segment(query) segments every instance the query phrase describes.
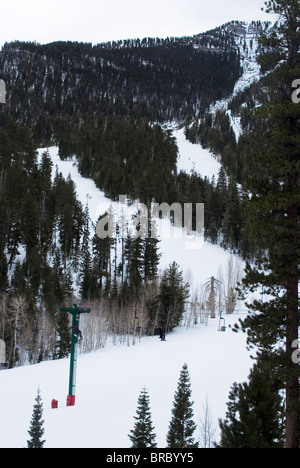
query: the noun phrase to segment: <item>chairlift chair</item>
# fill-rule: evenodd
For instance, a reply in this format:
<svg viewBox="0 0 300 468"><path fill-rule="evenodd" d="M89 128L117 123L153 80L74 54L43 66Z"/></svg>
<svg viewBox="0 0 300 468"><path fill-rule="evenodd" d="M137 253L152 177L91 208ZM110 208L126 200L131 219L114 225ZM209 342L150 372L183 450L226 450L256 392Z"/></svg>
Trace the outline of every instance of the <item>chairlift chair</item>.
<svg viewBox="0 0 300 468"><path fill-rule="evenodd" d="M222 312L224 311L221 311L220 314L219 324L219 328L218 331L221 332L226 332L226 323L225 318L222 317Z"/></svg>

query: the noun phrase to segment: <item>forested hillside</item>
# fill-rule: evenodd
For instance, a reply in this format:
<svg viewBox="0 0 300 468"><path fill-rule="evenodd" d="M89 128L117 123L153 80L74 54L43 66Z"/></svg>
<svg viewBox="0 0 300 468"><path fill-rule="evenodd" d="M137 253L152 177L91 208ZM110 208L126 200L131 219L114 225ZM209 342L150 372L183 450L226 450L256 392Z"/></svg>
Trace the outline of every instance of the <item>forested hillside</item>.
<svg viewBox="0 0 300 468"><path fill-rule="evenodd" d="M229 96L240 73L239 51L229 42L220 37L211 48L203 48L201 39L192 45L183 39L159 41L148 39L144 41L126 41L121 44L102 44L95 46L77 43L55 43L44 45L17 42L5 44L0 55L0 64L1 76L7 84L9 113L17 122L35 124L39 141L56 133L58 129L53 123L59 119L77 121L88 116L112 116L162 122L183 120L208 107L211 102Z"/></svg>
<svg viewBox="0 0 300 468"><path fill-rule="evenodd" d="M215 326L213 342L209 339L196 357L192 341L185 349L201 375L199 382L209 380L217 401L226 380L226 366L222 370L224 346L234 340L221 325L222 318L237 333L246 331L248 349L257 361L245 384L234 384L230 394L226 419L220 422L222 448L276 447L299 448L300 435L299 382L299 215L300 203L299 180L300 117L299 106L300 47L300 0L266 0L264 11L275 15L274 23L232 21L213 30L190 37L129 39L99 44L60 42L45 44L17 41L5 44L0 52L0 341L5 366L10 368L69 356L71 336L70 317L64 308L74 303L91 311L88 322L83 320L84 351L90 352L103 347L108 335L114 342L135 343L136 337L158 335L163 339L182 322L196 325L216 316L216 292L218 288L219 330ZM154 232L161 219L152 215L150 208L155 203L179 204L179 210L187 203L192 205L192 219L188 219L185 240L192 238L197 226L196 203L205 205L204 236L206 241L203 251L180 247L167 236L149 237L149 224ZM198 292L191 287L192 272L182 268L184 261L199 265L204 273L223 255L232 254L226 272L209 273L207 280L196 278ZM181 144L198 146L207 157L192 169L179 170L181 158L193 165L193 157L180 154ZM181 354L175 334L165 344L169 352L165 366L171 367L173 356ZM95 226L113 218L113 236L102 238ZM246 304L247 314L234 326L232 313L238 300ZM116 202L121 194L127 196L129 221ZM208 349L209 342L209 374L199 368L199 361ZM209 180L203 161L212 161L209 151L213 151L214 173ZM148 223L147 234L138 238L129 228L130 223L141 229ZM148 207L147 219L138 211L136 199ZM153 368L157 381L172 375ZM166 222L168 229L177 217L173 208ZM130 380L137 372L130 361L130 371L123 380ZM161 267L162 245L167 252L167 262ZM234 265L234 256L245 261L243 268ZM138 364L147 374L150 360ZM109 398L101 401L110 410L113 403ZM175 352L170 353L169 342L174 338ZM172 231L182 234L182 223ZM94 201L86 189L87 185L93 191ZM119 399L121 378L116 384ZM83 333L76 327L77 341ZM161 365L159 348L156 367ZM226 319L220 315L223 307L227 314ZM230 357L230 364L233 369L236 362ZM203 169L203 174L196 172L195 167Z"/></svg>
<svg viewBox="0 0 300 468"><path fill-rule="evenodd" d="M72 300L75 290L81 300L101 303L109 333L132 333L137 309L143 322L143 332L153 334L158 327L170 330L178 324L189 290L177 265L173 265L158 278L159 242L129 238L123 243L120 264L116 259L114 241L98 239L90 222L88 209L77 200L74 182L69 178L65 180L59 172L52 178L52 162L47 150L38 161L36 148L58 145L61 158L66 159L75 156L81 176L90 178L114 201L123 193L133 200L138 199L148 205L153 202L205 203L205 238L250 258L254 256L253 243L246 230L242 194L237 185L242 170L232 162L237 144L226 115L218 114L212 119L207 113L214 102L230 97L241 74L241 50L245 46L239 24L233 23L205 34L183 38L131 40L96 45L67 42L54 43L45 45L17 42L5 44L0 54L0 78L6 82L6 104L0 104L0 267L1 313L0 336L7 342L8 366L65 356L69 351L68 317L58 314L59 307ZM187 124L186 135L222 154L224 165L217 179L208 180L195 172L189 174L177 171L178 150L171 130L164 130L163 123ZM252 24L260 32L263 26ZM236 99L231 105L238 107Z"/></svg>

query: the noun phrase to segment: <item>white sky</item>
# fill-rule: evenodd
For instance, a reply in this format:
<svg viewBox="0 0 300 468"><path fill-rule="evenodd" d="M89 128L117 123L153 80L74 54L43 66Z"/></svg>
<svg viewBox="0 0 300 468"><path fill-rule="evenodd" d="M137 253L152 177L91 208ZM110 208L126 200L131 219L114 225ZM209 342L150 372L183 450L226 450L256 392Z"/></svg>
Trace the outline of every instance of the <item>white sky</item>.
<svg viewBox="0 0 300 468"><path fill-rule="evenodd" d="M67 40L97 43L112 40L132 38L177 36L192 35L211 29L231 20L243 20L248 21L260 19L275 20L272 16L260 11L264 4L264 0L79 0L7 0L1 2L0 9L1 20L0 33L0 45L15 40L36 41L40 43L46 43L61 40Z"/></svg>

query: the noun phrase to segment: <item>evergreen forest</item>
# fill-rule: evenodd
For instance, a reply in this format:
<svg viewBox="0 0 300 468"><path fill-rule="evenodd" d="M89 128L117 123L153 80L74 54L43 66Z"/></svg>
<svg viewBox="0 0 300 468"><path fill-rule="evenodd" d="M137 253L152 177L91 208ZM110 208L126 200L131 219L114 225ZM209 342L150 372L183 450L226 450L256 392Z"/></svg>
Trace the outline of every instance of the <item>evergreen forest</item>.
<svg viewBox="0 0 300 468"><path fill-rule="evenodd" d="M7 42L0 52L0 79L6 83L6 103L0 103L0 339L5 340L8 368L68 356L70 349L70 319L58 310L74 300L92 308L91 323L116 339L171 332L180 322L191 289L176 261L159 275L160 246L158 240L119 236L120 219L115 239L100 239L90 218L88 206L79 202L74 182L55 169L47 148L39 159L37 149L57 146L61 160L76 158L80 175L92 179L111 201L124 194L149 206L153 203L205 203L205 239L241 256L247 265L240 293L246 295L263 287L269 301L258 300L249 306L251 314L235 328L248 333L248 345L258 350L258 365L254 367L248 384L232 386L226 419L221 421L222 447L258 445L281 448L285 431L285 445L290 448L299 448L299 368L291 359L293 344L298 340L299 312L298 302L299 262L299 105L295 105L293 83L300 78L300 17L298 0L271 0L266 2L266 11L280 15L281 21L271 28L269 23L251 23L259 42L258 60L262 77L245 89L233 95L235 84L242 75L243 25L234 21L214 30L191 37L129 39L94 45L88 43L58 42L44 45L33 42ZM178 147L169 124L184 127L187 140L211 150L220 157L222 164L218 177L209 179L194 171L188 174L177 170ZM182 437L179 421L184 397L178 388L168 438L171 447L195 446L193 420ZM250 398L274 402L265 423L271 425L271 431L259 422L261 405L255 404L253 414L245 414ZM242 131L238 139L232 127L230 117L239 117ZM186 367L180 378L189 400L189 381ZM139 444L141 427L137 424L132 434L132 444ZM85 343L89 351L103 346L103 333L99 342ZM145 391L140 398L139 416L148 404ZM282 425L282 394L285 390L285 430ZM213 105L222 99L227 101L227 109L214 109ZM151 422L147 419L150 445L155 445ZM251 426L262 434L259 440L250 438ZM191 403L187 402L187 420L192 418ZM260 393L260 381L267 383Z"/></svg>
<svg viewBox="0 0 300 468"><path fill-rule="evenodd" d="M68 319L59 314L59 308L70 302L77 293L80 300L92 303L106 317L102 325L108 333L119 334L154 333L158 330L171 331L179 322L190 291L176 262L159 278L158 267L160 255L158 242L151 239L132 239L112 241L99 239L90 220L88 209L78 201L74 184L70 177L66 179L57 171L53 180L51 159L46 150L38 160L36 148L58 145L60 157L66 159L76 156L81 176L94 179L96 185L111 199L116 201L121 193L148 205L153 202L206 203L205 237L215 243L221 242L228 248L239 250L242 244L240 222L235 220L235 228L230 224L231 214L219 204L231 199L237 212L242 214L242 201L236 188L234 175L230 180L222 170L218 180L203 179L200 174L177 172L178 149L171 130L163 129L163 124L174 121L181 125L206 111L211 103L230 95L241 72L239 51L229 33L218 29L209 33L189 38L145 39L92 45L84 43L60 42L45 45L19 42L5 43L0 54L0 77L6 84L6 104L0 104L0 179L1 213L0 254L1 322L0 335L7 345L7 362L9 367L29 362L60 358L69 354L70 338ZM116 264L116 244L122 242L122 256L120 264Z"/></svg>

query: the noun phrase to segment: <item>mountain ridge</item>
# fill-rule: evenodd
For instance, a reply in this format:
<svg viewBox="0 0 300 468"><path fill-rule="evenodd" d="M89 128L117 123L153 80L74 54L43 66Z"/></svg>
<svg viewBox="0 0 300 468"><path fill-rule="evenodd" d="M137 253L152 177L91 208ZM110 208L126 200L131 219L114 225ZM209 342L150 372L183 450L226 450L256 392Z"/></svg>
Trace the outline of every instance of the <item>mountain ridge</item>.
<svg viewBox="0 0 300 468"><path fill-rule="evenodd" d="M64 42L57 42L41 45L37 43L17 41L5 44L0 53L0 76L7 84L7 109L12 118L21 123L37 123L39 119L51 118L76 118L76 114L103 115L117 115L123 118L143 118L161 123L176 120L182 122L208 109L213 102L230 96L241 73L242 60L245 54L245 36L250 34L255 38L261 33L269 29L271 23L252 22L246 23L233 21L205 33L189 37L161 39L157 38L131 39L94 45L90 43Z"/></svg>

